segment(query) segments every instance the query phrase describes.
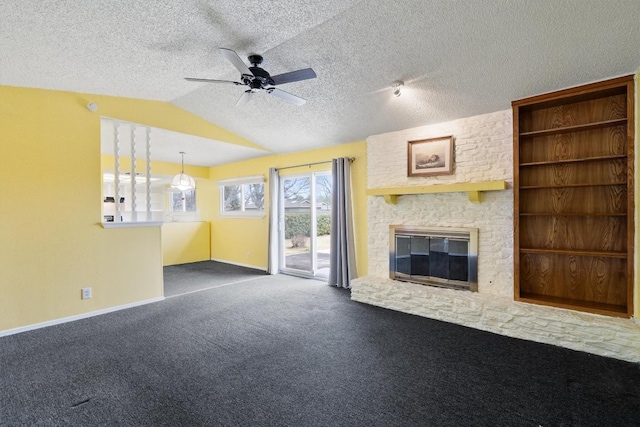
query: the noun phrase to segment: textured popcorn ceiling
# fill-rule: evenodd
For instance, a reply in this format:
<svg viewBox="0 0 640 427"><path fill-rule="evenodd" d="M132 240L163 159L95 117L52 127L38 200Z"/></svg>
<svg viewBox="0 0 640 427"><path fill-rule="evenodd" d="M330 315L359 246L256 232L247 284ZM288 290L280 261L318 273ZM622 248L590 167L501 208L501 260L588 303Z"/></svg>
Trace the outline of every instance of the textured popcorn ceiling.
<svg viewBox="0 0 640 427"><path fill-rule="evenodd" d="M329 0L235 1L223 0L143 1L117 0L88 1L3 0L0 4L0 84L73 91L168 101L238 134L278 154L361 140L372 135L510 108L511 100L635 72L640 68L640 0ZM238 72L218 53L219 46L236 50L243 59L252 52L264 55L263 67L273 75L312 66L319 78L280 86L309 101L299 108L266 94L239 108L234 105L242 92L242 87L186 82L184 76L237 80ZM226 148L217 141L193 141L188 148L195 157ZM391 95L390 83L398 79L406 81L400 99ZM176 152L184 148L176 141Z"/></svg>

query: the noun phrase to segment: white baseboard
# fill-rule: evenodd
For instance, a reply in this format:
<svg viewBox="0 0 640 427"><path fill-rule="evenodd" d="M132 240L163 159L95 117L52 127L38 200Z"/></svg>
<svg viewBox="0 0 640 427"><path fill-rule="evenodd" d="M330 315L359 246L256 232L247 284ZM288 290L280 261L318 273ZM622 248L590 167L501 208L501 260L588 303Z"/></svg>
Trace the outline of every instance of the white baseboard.
<svg viewBox="0 0 640 427"><path fill-rule="evenodd" d="M0 331L0 337L2 337L24 332L74 321L96 316L143 305L162 301L166 298L164 297L155 298L131 303L112 307L81 314L48 321L16 328L3 331Z"/></svg>
<svg viewBox="0 0 640 427"><path fill-rule="evenodd" d="M212 261L220 262L222 263L240 266L266 272L268 270L264 267L260 267L258 266L241 263L231 262L231 261L219 259L211 258Z"/></svg>

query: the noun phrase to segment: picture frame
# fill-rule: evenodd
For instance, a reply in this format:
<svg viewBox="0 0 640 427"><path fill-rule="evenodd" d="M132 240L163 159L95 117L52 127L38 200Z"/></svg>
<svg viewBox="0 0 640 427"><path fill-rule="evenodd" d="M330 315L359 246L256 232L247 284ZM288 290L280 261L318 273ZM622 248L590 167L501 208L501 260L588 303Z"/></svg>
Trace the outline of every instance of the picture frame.
<svg viewBox="0 0 640 427"><path fill-rule="evenodd" d="M453 174L453 136L444 136L436 138L408 141L408 177L414 177L449 175Z"/></svg>

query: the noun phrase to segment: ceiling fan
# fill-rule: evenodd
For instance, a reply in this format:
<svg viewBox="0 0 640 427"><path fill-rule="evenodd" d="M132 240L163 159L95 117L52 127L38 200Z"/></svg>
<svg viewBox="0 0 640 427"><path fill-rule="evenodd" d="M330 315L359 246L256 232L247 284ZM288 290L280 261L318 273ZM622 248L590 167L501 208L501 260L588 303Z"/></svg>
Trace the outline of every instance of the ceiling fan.
<svg viewBox="0 0 640 427"><path fill-rule="evenodd" d="M265 70L259 66L263 61L263 56L255 54L248 56L249 63L253 65L249 68L234 50L224 48L220 48L221 54L237 68L241 74L240 81L233 81L186 77L185 80L198 82L217 83L223 83L246 86L248 87L236 103L237 106L246 104L253 96L257 92L263 90L284 100L300 106L307 101L273 86L304 80L316 78L316 73L310 68L289 72L272 76Z"/></svg>

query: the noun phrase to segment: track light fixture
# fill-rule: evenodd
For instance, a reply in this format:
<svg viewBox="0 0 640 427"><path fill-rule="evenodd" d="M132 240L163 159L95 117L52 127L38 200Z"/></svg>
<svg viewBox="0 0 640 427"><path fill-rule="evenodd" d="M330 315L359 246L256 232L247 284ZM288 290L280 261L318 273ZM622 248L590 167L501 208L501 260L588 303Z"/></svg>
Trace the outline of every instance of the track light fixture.
<svg viewBox="0 0 640 427"><path fill-rule="evenodd" d="M404 82L399 80L397 80L392 83L391 87L393 90L393 92L394 96L399 97L401 94L401 87L405 86L404 85Z"/></svg>

